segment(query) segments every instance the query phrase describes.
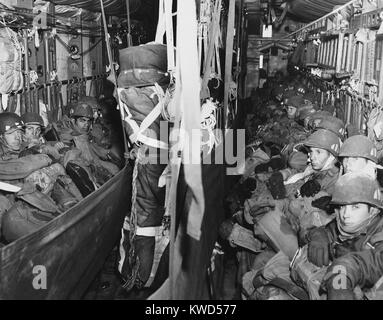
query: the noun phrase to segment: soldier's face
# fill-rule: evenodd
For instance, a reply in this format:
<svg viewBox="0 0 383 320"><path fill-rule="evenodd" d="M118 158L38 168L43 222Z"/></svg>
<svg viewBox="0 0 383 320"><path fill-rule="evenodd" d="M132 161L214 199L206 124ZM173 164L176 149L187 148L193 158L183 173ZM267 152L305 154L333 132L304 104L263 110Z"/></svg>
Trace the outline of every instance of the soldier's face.
<svg viewBox="0 0 383 320"><path fill-rule="evenodd" d="M83 134L84 134L88 133L91 125L91 119L86 117L80 117L75 120L75 125L78 131L79 132Z"/></svg>
<svg viewBox="0 0 383 320"><path fill-rule="evenodd" d="M310 147L309 157L310 157L311 164L314 170L319 170L323 169L324 166L330 155L330 153L326 150L319 148Z"/></svg>
<svg viewBox="0 0 383 320"><path fill-rule="evenodd" d="M343 230L347 232L352 233L358 229L370 216L370 208L368 204L362 203L355 203L357 204L344 205L340 207L338 215L339 222Z"/></svg>
<svg viewBox="0 0 383 320"><path fill-rule="evenodd" d="M39 139L41 132L41 126L39 125L31 124L27 124L25 128L25 131L24 136L27 142L35 139Z"/></svg>
<svg viewBox="0 0 383 320"><path fill-rule="evenodd" d="M359 157L345 157L342 162L344 169L344 173L355 172L362 172L363 170L366 166L368 161L367 160L367 159Z"/></svg>
<svg viewBox="0 0 383 320"><path fill-rule="evenodd" d="M287 114L289 119L294 119L297 111L297 108L292 106L288 106L287 109Z"/></svg>
<svg viewBox="0 0 383 320"><path fill-rule="evenodd" d="M19 151L21 147L22 139L22 131L19 129L18 129L11 131L11 130L3 134L4 138L4 139L7 145L11 150L15 151Z"/></svg>

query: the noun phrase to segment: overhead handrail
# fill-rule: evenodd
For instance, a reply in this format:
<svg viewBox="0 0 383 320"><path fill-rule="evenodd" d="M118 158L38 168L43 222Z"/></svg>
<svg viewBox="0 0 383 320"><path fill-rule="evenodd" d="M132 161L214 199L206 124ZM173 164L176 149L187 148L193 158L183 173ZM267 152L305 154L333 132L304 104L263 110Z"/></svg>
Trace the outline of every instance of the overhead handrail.
<svg viewBox="0 0 383 320"><path fill-rule="evenodd" d="M334 10L322 17L314 21L295 31L283 37L283 39L294 36L294 35L303 31L307 29L313 25L330 17L344 9L355 3L361 1L359 0L352 0Z"/></svg>

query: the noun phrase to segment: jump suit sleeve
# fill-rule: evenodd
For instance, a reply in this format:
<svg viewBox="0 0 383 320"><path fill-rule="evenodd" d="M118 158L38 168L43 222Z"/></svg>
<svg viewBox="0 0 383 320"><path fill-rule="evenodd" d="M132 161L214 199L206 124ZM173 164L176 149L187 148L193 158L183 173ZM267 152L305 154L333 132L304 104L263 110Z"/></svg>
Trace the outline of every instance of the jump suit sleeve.
<svg viewBox="0 0 383 320"><path fill-rule="evenodd" d="M355 288L358 284L361 288L367 287L367 288L371 287L382 277L383 273L383 241L380 242L374 246L374 248L364 250L356 252L349 253L335 260L334 261L329 271L330 273L337 266L341 266L345 268L347 278L350 282L351 288Z"/></svg>
<svg viewBox="0 0 383 320"><path fill-rule="evenodd" d="M33 172L44 167L48 166L52 161L47 155L43 154L39 154L35 155L30 155L23 157L15 159L5 160L0 160L0 180L15 180L22 179L26 177Z"/></svg>

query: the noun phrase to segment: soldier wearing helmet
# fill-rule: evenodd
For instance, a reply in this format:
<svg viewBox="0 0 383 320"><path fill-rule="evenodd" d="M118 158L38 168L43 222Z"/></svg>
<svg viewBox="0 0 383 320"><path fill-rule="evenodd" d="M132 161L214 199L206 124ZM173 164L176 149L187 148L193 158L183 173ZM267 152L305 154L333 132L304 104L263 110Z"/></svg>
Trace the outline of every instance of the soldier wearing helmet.
<svg viewBox="0 0 383 320"><path fill-rule="evenodd" d="M71 149L64 154L64 165L66 168L69 162L75 163L88 170L88 174L100 185L119 171L118 166L113 161L110 150L97 144L92 134L94 115L94 111L92 107L89 103L89 99L84 102L83 98L69 108L69 116L64 116L62 120L56 125L59 132L60 140Z"/></svg>
<svg viewBox="0 0 383 320"><path fill-rule="evenodd" d="M92 123L94 118L94 113L92 108L90 104L83 102L79 102L70 108L70 114L72 125L73 130L77 133L80 134L88 134L91 128Z"/></svg>
<svg viewBox="0 0 383 320"><path fill-rule="evenodd" d="M25 112L21 117L23 124L24 131L23 140L23 154L27 154L35 152L47 154L51 156L56 159L58 159L61 157L60 150L66 146L61 142L56 142L46 141L42 135L45 129L44 122L42 118L38 113L32 112Z"/></svg>
<svg viewBox="0 0 383 320"><path fill-rule="evenodd" d="M30 112L25 112L21 117L22 120L24 125L24 138L25 142L29 145L40 144L45 142L43 138L42 139L41 134L44 128L44 123L42 118L38 113Z"/></svg>
<svg viewBox="0 0 383 320"><path fill-rule="evenodd" d="M338 156L340 149L342 143L339 137L333 133L329 131L323 129L319 129L309 136L309 138L302 143L310 149L309 156L311 164L314 170L321 170L325 167L330 163L332 164L336 162L336 157Z"/></svg>
<svg viewBox="0 0 383 320"><path fill-rule="evenodd" d="M0 158L6 158L8 157L13 158L17 158L19 153L21 149L22 141L22 127L23 125L22 120L17 114L9 112L0 113Z"/></svg>
<svg viewBox="0 0 383 320"><path fill-rule="evenodd" d="M0 114L0 180L5 181L11 181L19 183L31 173L39 169L50 165L52 161L46 154L31 154L27 157L22 157L22 133L23 123L21 117L14 113L4 112Z"/></svg>
<svg viewBox="0 0 383 320"><path fill-rule="evenodd" d="M295 96L290 97L285 100L286 110L287 108L287 114L289 119L295 119L297 115L298 111L298 109L302 107L305 103L303 98L304 97L295 95Z"/></svg>
<svg viewBox="0 0 383 320"><path fill-rule="evenodd" d="M327 299L334 300L345 299L349 300L356 299L354 290L357 286L365 292L375 284L383 276L383 221L381 213L383 206L380 189L376 180L364 174L348 173L339 178L335 186L332 198L332 204L337 207L336 212L336 218L326 226L313 229L308 235L307 256L309 262L319 267L324 267L325 271L321 287L327 291ZM339 271L343 275L343 279L339 279ZM331 264L329 268L325 267Z"/></svg>
<svg viewBox="0 0 383 320"><path fill-rule="evenodd" d="M333 133L325 130L318 130L311 135L304 141L304 145L310 149L309 155L310 165L302 172L288 177L283 175L284 184L286 188L286 197L281 199L274 200L272 204L268 203L267 206L273 208L263 217L258 220L257 232L264 237L265 233L271 240L275 247L284 252L287 256L291 257L297 248L298 237L301 227L300 217L291 214L290 207L299 207L303 202L311 204L312 200L322 198L332 194L335 183L339 176L339 169L336 165L337 159L341 144L340 138ZM254 202L250 215L257 216L258 212L264 211L262 200L258 203ZM311 226L306 222L304 230L301 230L303 235ZM291 239L292 235L296 239L296 243L288 243L287 239ZM298 189L298 198L295 196ZM274 184L270 180L269 185ZM325 220L321 219L318 223Z"/></svg>
<svg viewBox="0 0 383 320"><path fill-rule="evenodd" d="M364 173L370 176L374 179L376 178L377 152L376 148L371 140L367 136L361 135L354 135L347 139L342 146L340 150L339 157L342 162L344 170L344 173L348 173L352 172L357 173Z"/></svg>

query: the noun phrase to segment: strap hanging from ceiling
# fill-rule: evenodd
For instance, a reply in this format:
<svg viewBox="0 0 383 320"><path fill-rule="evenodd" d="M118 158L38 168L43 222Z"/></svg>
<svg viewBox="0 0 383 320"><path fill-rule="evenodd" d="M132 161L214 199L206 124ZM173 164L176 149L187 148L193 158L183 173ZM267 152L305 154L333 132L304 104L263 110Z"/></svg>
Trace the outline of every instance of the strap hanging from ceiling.
<svg viewBox="0 0 383 320"><path fill-rule="evenodd" d="M115 68L112 56L112 54L110 42L110 35L109 35L107 26L105 13L104 9L103 0L100 0L100 4L102 13L103 26L104 28L105 40L107 51L108 60L110 65L111 75L111 80L113 84L114 84L116 89L118 88L117 77L115 72ZM124 149L126 153L128 149L126 134L123 134L124 140ZM121 122L122 128L124 128L124 124L122 116L121 118ZM119 107L121 114L122 115L123 115L121 107Z"/></svg>

